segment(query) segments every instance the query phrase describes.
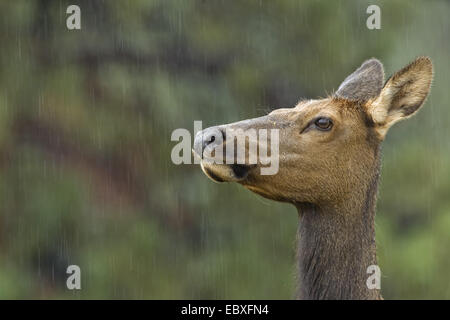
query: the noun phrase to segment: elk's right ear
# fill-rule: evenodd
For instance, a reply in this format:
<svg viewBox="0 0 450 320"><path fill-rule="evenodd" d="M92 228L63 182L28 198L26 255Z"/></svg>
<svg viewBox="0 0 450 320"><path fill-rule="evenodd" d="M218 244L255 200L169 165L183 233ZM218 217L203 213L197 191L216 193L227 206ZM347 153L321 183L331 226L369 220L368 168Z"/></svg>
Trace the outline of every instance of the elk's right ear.
<svg viewBox="0 0 450 320"><path fill-rule="evenodd" d="M433 68L431 60L427 57L420 57L393 75L387 82L378 96L367 103L367 112L375 124L375 128L381 138L384 138L387 131L393 124L401 120L409 117L416 113L423 104L429 92L433 76Z"/></svg>
<svg viewBox="0 0 450 320"><path fill-rule="evenodd" d="M341 84L335 94L335 96L351 100L366 101L379 95L384 83L384 71L382 63L376 59L373 58L366 61L355 71L346 78Z"/></svg>

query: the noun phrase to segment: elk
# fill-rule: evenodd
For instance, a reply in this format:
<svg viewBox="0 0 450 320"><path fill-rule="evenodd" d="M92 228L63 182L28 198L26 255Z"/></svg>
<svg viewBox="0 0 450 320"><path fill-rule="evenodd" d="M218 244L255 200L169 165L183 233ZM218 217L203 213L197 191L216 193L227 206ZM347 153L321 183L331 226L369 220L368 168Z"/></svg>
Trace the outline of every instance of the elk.
<svg viewBox="0 0 450 320"><path fill-rule="evenodd" d="M423 104L429 92L433 76L432 61L427 57L419 57L385 81L383 65L376 59L367 60L343 81L336 92L327 98L301 101L294 107L278 109L265 116L210 128L198 132L194 140L194 151L201 159L201 168L208 177L217 182L236 182L248 189L266 198L293 204L297 209L299 217L298 238L298 285L296 297L300 299L382 299L380 289L370 289L366 283L368 277L367 268L377 264L374 219L377 191L380 174L381 145L389 128L395 123L416 113ZM259 169L262 163L248 164L210 161L204 152L207 147L228 148L242 132L261 128L276 129L279 133L279 168L277 173L272 175L262 175ZM250 155L247 139L245 160ZM230 139L230 133L236 134Z"/></svg>

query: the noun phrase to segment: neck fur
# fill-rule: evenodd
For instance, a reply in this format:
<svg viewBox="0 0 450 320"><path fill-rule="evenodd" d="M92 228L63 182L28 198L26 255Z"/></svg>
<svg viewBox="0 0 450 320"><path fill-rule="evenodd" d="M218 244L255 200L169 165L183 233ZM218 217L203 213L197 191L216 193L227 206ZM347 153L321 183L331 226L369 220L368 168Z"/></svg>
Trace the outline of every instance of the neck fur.
<svg viewBox="0 0 450 320"><path fill-rule="evenodd" d="M375 172L363 186L358 186L346 201L338 205L323 207L307 203L296 204L300 218L298 233L298 282L297 298L302 299L380 299L381 295L379 290L367 288L366 282L370 274L367 273L367 268L371 265L377 265L374 220L379 170L378 165Z"/></svg>

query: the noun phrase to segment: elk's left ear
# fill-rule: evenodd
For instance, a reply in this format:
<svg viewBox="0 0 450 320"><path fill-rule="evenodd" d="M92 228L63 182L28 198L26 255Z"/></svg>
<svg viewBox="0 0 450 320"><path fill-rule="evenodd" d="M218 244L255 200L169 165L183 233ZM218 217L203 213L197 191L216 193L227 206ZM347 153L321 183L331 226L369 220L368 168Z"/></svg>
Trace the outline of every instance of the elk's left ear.
<svg viewBox="0 0 450 320"><path fill-rule="evenodd" d="M381 138L384 138L387 131L393 124L401 120L409 117L416 113L423 104L429 92L433 76L433 68L431 60L427 57L420 57L393 75L387 82L378 96L367 103L367 112L375 124L375 127Z"/></svg>

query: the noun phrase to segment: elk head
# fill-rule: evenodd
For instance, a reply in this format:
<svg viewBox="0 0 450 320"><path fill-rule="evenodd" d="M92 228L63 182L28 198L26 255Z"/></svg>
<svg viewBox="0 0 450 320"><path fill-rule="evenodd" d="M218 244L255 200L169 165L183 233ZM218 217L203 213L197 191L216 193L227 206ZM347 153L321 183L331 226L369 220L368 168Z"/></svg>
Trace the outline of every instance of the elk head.
<svg viewBox="0 0 450 320"><path fill-rule="evenodd" d="M426 57L420 57L396 73L384 85L384 73L382 64L377 59L371 59L363 63L357 70L347 77L333 95L325 99L300 101L295 107L278 109L265 116L205 129L196 135L193 151L202 157L201 166L205 174L216 182L238 182L250 190L270 199L294 203L309 203L321 205L332 205L345 200L357 189L364 190L378 165L379 147L390 127L395 123L416 113L423 104L429 92L433 74L431 60ZM263 169L268 167L259 157L262 149L275 160L274 154L278 153L278 163L273 174L263 174ZM226 152L240 138L244 141L244 153ZM223 161L211 161L213 152L204 152L212 149L225 151L220 157ZM256 156L258 160L250 164L249 159Z"/></svg>

